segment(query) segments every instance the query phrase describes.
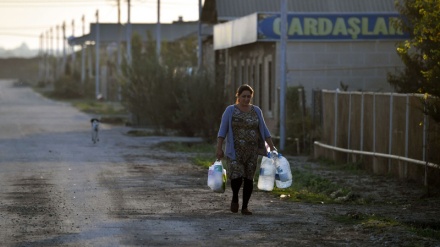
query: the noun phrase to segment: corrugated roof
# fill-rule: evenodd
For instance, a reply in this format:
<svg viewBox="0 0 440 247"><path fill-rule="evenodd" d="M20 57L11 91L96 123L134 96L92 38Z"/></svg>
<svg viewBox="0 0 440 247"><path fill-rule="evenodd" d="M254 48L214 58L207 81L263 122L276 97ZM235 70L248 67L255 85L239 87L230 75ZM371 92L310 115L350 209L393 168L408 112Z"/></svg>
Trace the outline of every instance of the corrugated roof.
<svg viewBox="0 0 440 247"><path fill-rule="evenodd" d="M318 12L335 13L356 12L360 12L364 13L369 12L373 13L380 12L397 12L394 4L394 0L287 0L288 12ZM204 22L215 23L231 20L257 12L280 12L280 0L205 0L203 8L202 19Z"/></svg>

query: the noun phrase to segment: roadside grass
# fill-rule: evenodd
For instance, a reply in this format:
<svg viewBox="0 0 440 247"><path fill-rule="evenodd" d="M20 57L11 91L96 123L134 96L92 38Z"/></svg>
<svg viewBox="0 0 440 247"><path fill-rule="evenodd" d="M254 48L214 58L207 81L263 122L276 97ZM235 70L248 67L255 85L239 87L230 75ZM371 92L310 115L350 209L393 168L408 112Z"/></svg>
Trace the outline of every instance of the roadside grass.
<svg viewBox="0 0 440 247"><path fill-rule="evenodd" d="M360 200L351 192L350 188L345 188L330 180L314 174L308 171L296 169L292 169L292 186L288 188L282 189L276 188L276 185L272 192L282 198L297 202L302 202L323 204L336 203L349 203L362 204L366 203Z"/></svg>
<svg viewBox="0 0 440 247"><path fill-rule="evenodd" d="M51 99L71 104L72 106L81 111L88 114L96 115L100 117L101 122L111 124L126 124L128 121L128 113L124 107L118 102L98 101L94 99L78 98L74 99L70 99L62 98L54 96L52 92L41 88L35 87L33 89L40 94L45 97Z"/></svg>
<svg viewBox="0 0 440 247"><path fill-rule="evenodd" d="M412 232L419 236L433 239L440 240L440 225L435 226L433 227L429 226L425 226L421 225L416 226L412 224L406 224L406 225L409 229Z"/></svg>
<svg viewBox="0 0 440 247"><path fill-rule="evenodd" d="M293 182L291 188L279 189L275 186L273 191L270 192L284 200L299 202L325 204L368 204L371 202L367 199L358 197L353 194L350 188L346 188L330 180L314 174L306 168L305 170L292 169ZM364 214L357 212L351 212L344 215L331 215L329 216L333 221L349 225L358 225L365 229L376 230L382 231L388 228L398 227L402 227L418 236L440 240L440 224L432 224L408 222L401 222L390 217L372 214ZM192 163L201 167L208 168L214 161L215 145L204 143L184 143L169 142L158 144L157 147L173 152L180 152L195 153L196 155L191 158ZM359 173L363 170L356 164L340 165L328 160L320 160L316 162L325 163L326 167L335 170L337 169L355 173ZM258 173L255 176L255 183L258 183Z"/></svg>
<svg viewBox="0 0 440 247"><path fill-rule="evenodd" d="M324 158L320 158L315 161L317 162L325 165L326 169L332 170L345 171L355 175L365 173L365 171L362 167L362 163L361 162L355 163L338 163L332 160Z"/></svg>
<svg viewBox="0 0 440 247"><path fill-rule="evenodd" d="M156 147L164 149L171 152L176 152L193 153L197 154L191 158L191 162L196 165L201 167L208 168L214 163L215 159L215 145L203 142L164 142L156 145Z"/></svg>
<svg viewBox="0 0 440 247"><path fill-rule="evenodd" d="M127 112L123 106L118 103L109 102L92 100L70 100L67 102L69 102L76 108L83 112L93 114L110 115L114 115L127 114Z"/></svg>
<svg viewBox="0 0 440 247"><path fill-rule="evenodd" d="M350 188L345 188L328 179L323 178L308 171L296 169L292 169L293 182L291 187L284 189L279 189L275 187L272 193L280 197L281 198L298 202L317 203L356 203L365 204L366 200L360 200L351 192ZM156 145L158 147L173 152L180 152L195 153L196 155L191 158L191 162L196 165L207 168L215 162L215 145L206 143L185 143L167 142ZM255 176L255 182L258 182L258 173Z"/></svg>
<svg viewBox="0 0 440 247"><path fill-rule="evenodd" d="M429 238L433 239L440 240L440 224L438 223L432 224L420 222L417 223L413 222L401 222L392 218L373 214L370 215L357 212L351 212L344 215L334 215L330 216L331 219L337 222L348 225L358 225L366 229L381 230L387 228L398 227L402 227L408 231L413 233L420 237Z"/></svg>
<svg viewBox="0 0 440 247"><path fill-rule="evenodd" d="M172 152L178 152L195 153L203 155L203 154L208 155L214 156L215 148L214 144L210 144L202 142L164 142L157 145L156 146L156 147L165 149L166 150Z"/></svg>
<svg viewBox="0 0 440 247"><path fill-rule="evenodd" d="M163 136L163 133L156 132L156 131L148 129L132 129L127 132L127 135L135 137L139 137L154 136Z"/></svg>
<svg viewBox="0 0 440 247"><path fill-rule="evenodd" d="M84 99L78 100L64 100L70 103L74 107L83 112L99 116L101 122L109 124L126 124L128 121L128 113L123 106L119 103L115 102L111 102L91 100L86 100Z"/></svg>
<svg viewBox="0 0 440 247"><path fill-rule="evenodd" d="M377 229L398 226L404 226L401 222L390 218L373 214L370 215L357 212L351 212L344 215L334 215L330 216L331 219L337 222L349 225L360 225L365 228L373 228Z"/></svg>

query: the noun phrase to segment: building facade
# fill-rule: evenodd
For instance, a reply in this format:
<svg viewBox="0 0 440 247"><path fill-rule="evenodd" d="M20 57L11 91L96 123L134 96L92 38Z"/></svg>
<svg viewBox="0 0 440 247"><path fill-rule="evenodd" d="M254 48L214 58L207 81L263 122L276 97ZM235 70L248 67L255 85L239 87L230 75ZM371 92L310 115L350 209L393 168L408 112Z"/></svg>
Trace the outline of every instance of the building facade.
<svg viewBox="0 0 440 247"><path fill-rule="evenodd" d="M387 81L387 74L403 68L403 64L396 53L396 42L406 39L405 34L394 28L393 23L396 19L400 18L391 1L352 1L346 5L341 5L336 1L326 1L319 5L314 5L305 1L288 1L287 26L287 45L285 51L280 47L280 11L270 12L256 12L231 20L227 20L214 25L213 38L213 46L218 58L215 67L223 71L221 80L232 100L236 88L246 82L255 88L254 103L262 108L268 123L274 133L277 133L280 110L280 56L283 51L286 55L286 79L287 87L301 87L305 90L306 106L311 107L313 90L328 89L336 89L352 91L372 91L389 92L394 90ZM290 11L295 9L300 11Z"/></svg>

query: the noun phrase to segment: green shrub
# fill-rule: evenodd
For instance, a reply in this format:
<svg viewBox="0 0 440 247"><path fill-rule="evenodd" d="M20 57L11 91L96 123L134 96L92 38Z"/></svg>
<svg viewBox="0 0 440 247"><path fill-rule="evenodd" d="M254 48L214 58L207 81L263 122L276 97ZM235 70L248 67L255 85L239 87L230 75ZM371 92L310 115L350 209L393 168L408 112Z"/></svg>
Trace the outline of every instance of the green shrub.
<svg viewBox="0 0 440 247"><path fill-rule="evenodd" d="M285 150L286 150L286 153L295 154L297 153L297 145L299 145L300 153L306 153L310 152L311 138L311 133L312 129L311 118L305 106L306 105L304 91L303 87L290 87L287 89L286 104L286 135L288 139Z"/></svg>
<svg viewBox="0 0 440 247"><path fill-rule="evenodd" d="M64 75L54 82L54 91L52 92L52 96L57 98L70 99L78 98L82 97L82 95L80 87L78 87L79 80L78 79L68 75Z"/></svg>
<svg viewBox="0 0 440 247"><path fill-rule="evenodd" d="M124 105L133 115L133 126L150 126L157 132L166 132L172 130L186 136L200 136L211 141L215 140L220 121L225 105L223 86L215 83L213 75L209 72L189 73L189 69L193 68L196 54L191 43L186 42L179 45L173 44L164 45L161 61L157 58L155 50L155 42L148 41L144 46L139 35L134 34L132 40L132 47L133 51L131 63L124 61L123 66L124 79L121 83Z"/></svg>

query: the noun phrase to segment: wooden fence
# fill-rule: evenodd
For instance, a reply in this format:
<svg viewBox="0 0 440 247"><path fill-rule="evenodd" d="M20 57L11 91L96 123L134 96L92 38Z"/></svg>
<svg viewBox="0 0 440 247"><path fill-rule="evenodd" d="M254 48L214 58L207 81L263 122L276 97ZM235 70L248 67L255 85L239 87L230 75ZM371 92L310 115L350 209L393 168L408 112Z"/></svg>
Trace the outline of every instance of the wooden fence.
<svg viewBox="0 0 440 247"><path fill-rule="evenodd" d="M378 174L392 174L402 178L414 180L426 184L440 184L440 169L438 169L440 162L440 126L423 113L422 95L387 93L349 92L328 91L324 90L322 94L322 137L314 146L314 157L326 157L340 162L355 163L360 161L364 168Z"/></svg>

